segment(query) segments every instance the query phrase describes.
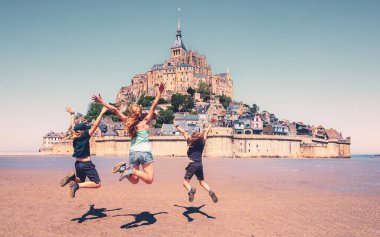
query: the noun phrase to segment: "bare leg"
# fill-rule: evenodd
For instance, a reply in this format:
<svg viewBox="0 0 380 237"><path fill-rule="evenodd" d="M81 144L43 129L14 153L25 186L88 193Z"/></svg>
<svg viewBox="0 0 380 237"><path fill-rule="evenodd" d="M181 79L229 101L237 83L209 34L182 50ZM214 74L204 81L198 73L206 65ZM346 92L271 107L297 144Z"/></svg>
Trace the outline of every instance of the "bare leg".
<svg viewBox="0 0 380 237"><path fill-rule="evenodd" d="M207 185L209 184L206 183L202 180L199 181L201 186L206 190L207 190L214 203L217 203L218 201L218 199L216 195L212 190L211 192L211 188ZM210 218L209 216L208 218Z"/></svg>
<svg viewBox="0 0 380 237"><path fill-rule="evenodd" d="M97 183L90 181L85 181L87 182L78 183L79 188L99 188L101 187L101 183L99 183L101 182Z"/></svg>
<svg viewBox="0 0 380 237"><path fill-rule="evenodd" d="M139 177L136 177L138 176L132 174L132 175L127 177L128 180L133 184L137 184L139 181ZM137 170L139 170L139 165L134 165L134 169Z"/></svg>
<svg viewBox="0 0 380 237"><path fill-rule="evenodd" d="M200 180L199 182L202 187L208 192L210 192L211 189L210 188L207 183L204 182L204 180Z"/></svg>
<svg viewBox="0 0 380 237"><path fill-rule="evenodd" d="M150 184L153 182L154 176L154 169L153 162L150 163L142 165L143 171L138 170L136 169L132 172L132 176L135 176L140 179L144 181L145 183Z"/></svg>
<svg viewBox="0 0 380 237"><path fill-rule="evenodd" d="M191 189L191 187L189 183L190 180L186 179L183 181L183 185L187 190L189 193Z"/></svg>

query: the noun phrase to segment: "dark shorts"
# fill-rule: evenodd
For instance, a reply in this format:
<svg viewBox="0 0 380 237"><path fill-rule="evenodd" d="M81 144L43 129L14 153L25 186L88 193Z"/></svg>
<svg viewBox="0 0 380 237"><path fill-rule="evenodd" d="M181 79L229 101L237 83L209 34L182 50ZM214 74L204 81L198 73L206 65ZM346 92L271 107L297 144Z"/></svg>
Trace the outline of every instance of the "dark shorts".
<svg viewBox="0 0 380 237"><path fill-rule="evenodd" d="M77 161L75 162L76 176L82 181L80 182L85 182L86 177L88 177L90 181L97 183L101 182L100 181L100 178L94 164L93 165L92 161L87 161L83 162Z"/></svg>
<svg viewBox="0 0 380 237"><path fill-rule="evenodd" d="M198 180L204 180L203 165L201 162L190 162L186 168L184 169L186 170L185 177L183 178L190 180L193 176L195 174Z"/></svg>

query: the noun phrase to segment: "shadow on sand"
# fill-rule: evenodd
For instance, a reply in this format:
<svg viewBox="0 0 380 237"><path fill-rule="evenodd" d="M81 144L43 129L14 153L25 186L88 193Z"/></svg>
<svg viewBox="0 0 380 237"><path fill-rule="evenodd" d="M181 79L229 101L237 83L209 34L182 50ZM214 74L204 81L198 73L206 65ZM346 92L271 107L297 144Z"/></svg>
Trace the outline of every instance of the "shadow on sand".
<svg viewBox="0 0 380 237"><path fill-rule="evenodd" d="M186 210L183 214L188 220L188 222L190 222L194 220L194 219L189 216L191 214L195 214L197 213L205 216L210 219L216 219L215 217L211 216L204 212L199 209L203 208L205 205L205 204L198 207L190 206L191 207L180 206L176 204L173 206L180 207L186 209Z"/></svg>
<svg viewBox="0 0 380 237"><path fill-rule="evenodd" d="M103 213L106 212L120 210L123 208L119 208L108 210L105 208L94 208L94 204L92 204L91 206L90 204L90 209L86 212L88 213L83 214L82 217L72 219L71 221L77 221L77 223L81 223L87 220L99 219L102 218L107 217L107 214ZM87 216L92 216L90 217Z"/></svg>
<svg viewBox="0 0 380 237"><path fill-rule="evenodd" d="M118 215L114 215L114 217L117 216L131 216L135 218L135 220L129 223L123 225L119 228L127 228L125 229L133 228L146 225L151 225L157 222L157 220L155 217L155 215L163 214L167 214L167 212L163 212L153 213L153 214L149 212L142 212L138 214L130 214Z"/></svg>

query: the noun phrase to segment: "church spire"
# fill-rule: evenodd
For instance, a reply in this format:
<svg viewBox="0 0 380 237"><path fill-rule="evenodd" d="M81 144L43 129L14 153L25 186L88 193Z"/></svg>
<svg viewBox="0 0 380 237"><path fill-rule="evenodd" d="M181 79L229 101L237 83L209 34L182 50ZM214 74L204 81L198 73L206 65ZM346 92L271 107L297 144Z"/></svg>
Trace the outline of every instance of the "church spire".
<svg viewBox="0 0 380 237"><path fill-rule="evenodd" d="M177 33L181 34L181 29L180 20L180 16L178 12L178 16L177 29ZM179 10L180 12L180 7Z"/></svg>
<svg viewBox="0 0 380 237"><path fill-rule="evenodd" d="M178 8L178 15L177 30L176 39L172 48L172 49L175 48L181 48L185 50L186 51L185 45L184 44L182 40L181 26L180 21L180 10L182 9Z"/></svg>

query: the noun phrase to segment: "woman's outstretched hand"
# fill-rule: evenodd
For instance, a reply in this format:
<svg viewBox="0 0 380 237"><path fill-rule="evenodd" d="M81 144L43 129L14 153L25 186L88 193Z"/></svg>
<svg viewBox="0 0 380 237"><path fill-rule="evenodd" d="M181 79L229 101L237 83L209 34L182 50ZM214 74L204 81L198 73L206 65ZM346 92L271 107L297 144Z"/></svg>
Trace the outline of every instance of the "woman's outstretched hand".
<svg viewBox="0 0 380 237"><path fill-rule="evenodd" d="M103 100L100 94L96 95L94 95L93 94L92 99L94 102L101 103L102 105L103 101Z"/></svg>
<svg viewBox="0 0 380 237"><path fill-rule="evenodd" d="M66 111L71 114L74 114L75 112L73 108L69 106L70 107L66 107Z"/></svg>
<svg viewBox="0 0 380 237"><path fill-rule="evenodd" d="M159 92L162 93L164 90L166 86L164 85L166 84L161 83L158 87Z"/></svg>

